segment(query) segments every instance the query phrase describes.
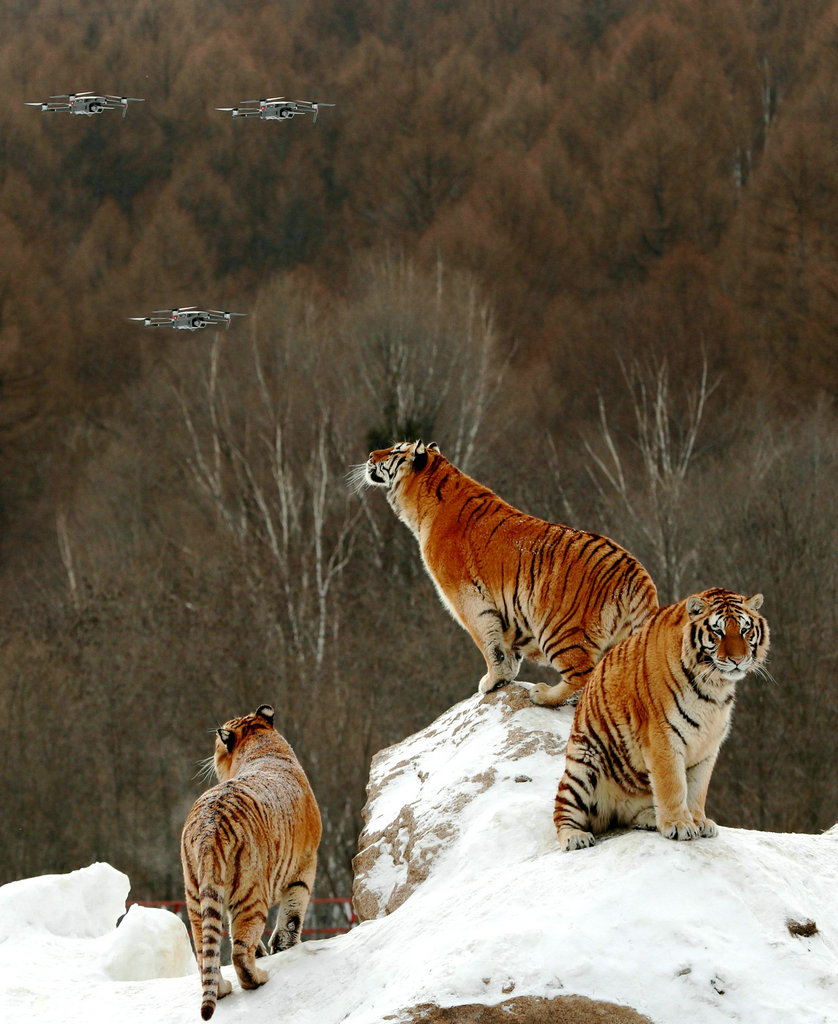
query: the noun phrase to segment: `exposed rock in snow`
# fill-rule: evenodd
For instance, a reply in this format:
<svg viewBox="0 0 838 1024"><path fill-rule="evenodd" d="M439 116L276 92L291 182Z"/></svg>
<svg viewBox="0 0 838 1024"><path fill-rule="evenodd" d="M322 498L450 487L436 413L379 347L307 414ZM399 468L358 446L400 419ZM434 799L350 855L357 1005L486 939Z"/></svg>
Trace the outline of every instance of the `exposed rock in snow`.
<svg viewBox="0 0 838 1024"><path fill-rule="evenodd" d="M365 826L359 838L359 852L352 863L355 877L353 899L359 920L364 921L392 913L427 878L440 853L462 838L465 807L492 788L492 804L502 795L510 810L498 824L504 831L517 828L517 808L535 765L558 783L572 712L556 713L533 707L524 688L513 686L457 704L429 727L373 757L364 813ZM498 839L489 832L483 839Z"/></svg>
<svg viewBox="0 0 838 1024"><path fill-rule="evenodd" d="M591 1000L581 996L561 996L549 999L533 995L508 1000L492 1006L476 1003L446 1007L428 1004L400 1012L397 1016L383 1019L398 1024L651 1024L649 1019L628 1008L611 1003Z"/></svg>

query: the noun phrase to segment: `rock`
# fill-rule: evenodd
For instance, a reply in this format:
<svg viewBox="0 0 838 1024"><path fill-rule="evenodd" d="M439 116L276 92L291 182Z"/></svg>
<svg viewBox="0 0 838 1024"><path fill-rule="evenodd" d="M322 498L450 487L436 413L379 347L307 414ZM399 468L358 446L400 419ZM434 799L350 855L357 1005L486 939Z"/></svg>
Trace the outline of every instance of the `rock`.
<svg viewBox="0 0 838 1024"><path fill-rule="evenodd" d="M433 1004L424 1004L405 1011L396 1016L384 1018L396 1024L653 1024L648 1018L627 1007L608 1002L592 1000L581 996L561 996L553 998L526 996L516 998L490 1006L476 1003L449 1007L440 1007Z"/></svg>
<svg viewBox="0 0 838 1024"><path fill-rule="evenodd" d="M464 808L488 788L502 782L531 782L537 769L523 771L534 756L543 777L545 753L556 757L555 784L558 778L573 709L547 712L532 705L525 687L512 684L484 696L461 701L424 730L394 746L381 751L373 758L363 814L364 827L359 838L359 851L353 861L354 876L353 901L360 922L391 914L428 876L440 853L457 839ZM483 771L474 773L472 744L491 745L493 755Z"/></svg>

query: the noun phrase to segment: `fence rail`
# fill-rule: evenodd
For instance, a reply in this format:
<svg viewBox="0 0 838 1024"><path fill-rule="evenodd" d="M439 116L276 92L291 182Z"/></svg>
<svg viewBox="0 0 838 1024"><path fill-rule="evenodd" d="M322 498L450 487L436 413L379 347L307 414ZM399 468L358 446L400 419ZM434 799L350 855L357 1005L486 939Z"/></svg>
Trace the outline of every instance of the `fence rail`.
<svg viewBox="0 0 838 1024"><path fill-rule="evenodd" d="M345 923L322 925L316 925L302 928L302 936L320 936L346 933L352 929L358 922L350 897L314 897L310 900L308 918L318 918L317 908L337 907L344 907ZM147 907L167 909L176 914L189 928L189 922L185 900L160 901L150 900L128 900L126 906L137 905Z"/></svg>

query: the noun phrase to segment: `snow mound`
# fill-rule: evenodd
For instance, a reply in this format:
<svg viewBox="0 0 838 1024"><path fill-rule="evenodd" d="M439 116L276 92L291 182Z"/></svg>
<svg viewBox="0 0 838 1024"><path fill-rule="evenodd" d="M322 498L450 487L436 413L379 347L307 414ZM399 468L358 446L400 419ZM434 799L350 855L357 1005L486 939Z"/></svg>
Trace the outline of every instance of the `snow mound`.
<svg viewBox="0 0 838 1024"><path fill-rule="evenodd" d="M462 856L469 858L469 844L502 846L507 840L514 846L538 823L538 850L548 851L556 845L552 819L552 798L544 805L532 784L535 777L558 783L572 712L547 712L532 705L522 687L512 687L459 703L426 729L373 757L363 817L366 825L359 839L359 852L353 862L355 877L353 898L357 915L361 921L392 913L429 875L443 851L459 845Z"/></svg>
<svg viewBox="0 0 838 1024"><path fill-rule="evenodd" d="M166 910L132 905L117 929L109 951L102 962L107 977L117 981L142 981L158 978L172 978L195 974L197 967L185 924L174 914Z"/></svg>
<svg viewBox="0 0 838 1024"><path fill-rule="evenodd" d="M408 917L436 934L452 926L458 937L449 954L459 959L457 990L471 998L485 980L483 1002L496 1002L500 990L549 995L558 989L629 1005L658 1022L785 1021L791 1005L797 1020L835 1023L838 1013L838 828L820 836L759 833L722 827L717 838L676 844L655 833L623 832L603 836L591 850L560 852L551 816L573 710L534 708L521 687L508 687L496 693L457 704L427 729L378 754L373 762L356 865L354 900L361 920Z"/></svg>
<svg viewBox="0 0 838 1024"><path fill-rule="evenodd" d="M838 1015L838 828L821 835L782 835L723 828L717 838L675 844L654 833L621 832L604 837L591 849L561 853L551 817L573 711L533 707L522 687L508 686L497 693L460 702L426 729L377 755L372 766L354 895L362 923L347 935L303 944L259 961L270 977L266 986L244 993L228 965L222 969L234 988L216 1010L219 1022L282 1020L286 1024L485 1023L479 1007L495 1007L486 1020L603 1022L638 1021L626 1006L658 1024L836 1024ZM0 1021L8 1024L191 1024L199 1019L200 979L186 951L183 926L165 913L134 908L115 929L129 887L125 876L104 864L67 875L28 880L0 888Z"/></svg>
<svg viewBox="0 0 838 1024"><path fill-rule="evenodd" d="M12 882L0 887L0 941L19 937L23 931L41 931L57 936L91 938L101 936L113 930L119 917L124 914L130 883L127 876L106 863L96 863L64 875L52 874Z"/></svg>

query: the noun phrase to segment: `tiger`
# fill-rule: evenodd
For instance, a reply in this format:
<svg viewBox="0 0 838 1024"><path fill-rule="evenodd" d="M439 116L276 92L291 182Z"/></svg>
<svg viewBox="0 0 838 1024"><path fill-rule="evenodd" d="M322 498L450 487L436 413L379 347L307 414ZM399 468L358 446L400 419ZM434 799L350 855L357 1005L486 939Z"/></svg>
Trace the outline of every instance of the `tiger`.
<svg viewBox="0 0 838 1024"><path fill-rule="evenodd" d="M276 926L269 943L269 952L284 950L300 942L300 933L314 883L321 830L320 812L309 782L290 745L274 728L274 708L264 703L251 714L229 720L217 730L213 762L219 783L201 795L190 810L182 832L181 853L187 909L203 984L201 1015L204 1020L211 1019L218 999L230 993L232 986L220 973L220 947L224 912L228 915L233 964L242 988L253 989L268 981L268 974L254 964L257 951L265 952L262 937L269 909L279 903Z"/></svg>
<svg viewBox="0 0 838 1024"><path fill-rule="evenodd" d="M355 467L354 482L384 488L389 505L418 540L423 563L445 608L472 638L484 657L487 668L477 687L481 695L515 680L523 658L556 668L561 680L551 687L542 682L529 689L534 703L556 707L580 689L603 654L644 622L658 607L657 592L651 577L638 560L609 538L545 521L518 510L455 467L434 444L414 440L371 452L365 465Z"/></svg>
<svg viewBox="0 0 838 1024"><path fill-rule="evenodd" d="M717 836L717 824L705 815L705 800L719 750L730 729L736 683L751 672L767 674L764 665L770 645L768 622L758 613L764 598L758 593L751 597L714 587L660 609L637 631L607 653L593 671L576 707L567 748L565 768L555 797L554 820L561 849L568 852L594 845L594 834L618 825L653 830L674 841Z"/></svg>

